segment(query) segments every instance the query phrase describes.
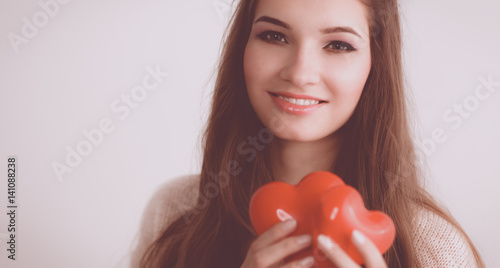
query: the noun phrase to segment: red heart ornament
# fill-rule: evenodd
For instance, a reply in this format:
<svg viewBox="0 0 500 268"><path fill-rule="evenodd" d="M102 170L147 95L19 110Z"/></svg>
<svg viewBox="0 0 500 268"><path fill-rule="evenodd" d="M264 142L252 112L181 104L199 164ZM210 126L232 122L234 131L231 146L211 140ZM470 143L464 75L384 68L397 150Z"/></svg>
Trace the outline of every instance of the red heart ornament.
<svg viewBox="0 0 500 268"><path fill-rule="evenodd" d="M249 210L251 222L257 234L260 235L272 226L291 217L297 220L297 229L289 236L295 236L303 234L311 234L314 240L313 245L285 259L286 262L303 258L307 256L314 256L317 268L328 268L335 267L319 249L315 239L320 233L328 236L333 240L358 264L364 264L363 259L351 241L351 234L353 230L358 230L374 243L381 254L385 253L393 243L395 236L395 225L388 215L379 211L368 211L364 206L362 198L355 188L347 185L335 174L325 171L319 171L307 174L296 186L283 182L275 181L262 186L252 196Z"/></svg>

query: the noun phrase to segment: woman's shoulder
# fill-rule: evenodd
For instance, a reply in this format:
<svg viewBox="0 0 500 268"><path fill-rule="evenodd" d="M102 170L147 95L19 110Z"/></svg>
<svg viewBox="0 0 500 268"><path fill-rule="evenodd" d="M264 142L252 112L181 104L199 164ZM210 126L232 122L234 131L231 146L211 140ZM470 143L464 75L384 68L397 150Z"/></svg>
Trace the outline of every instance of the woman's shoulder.
<svg viewBox="0 0 500 268"><path fill-rule="evenodd" d="M166 227L183 213L195 206L197 200L200 175L198 174L190 174L192 175L187 175L176 177L161 184L157 189L150 200L146 208L145 216L149 218L149 220L153 220L155 233L155 237L159 235L163 230Z"/></svg>
<svg viewBox="0 0 500 268"><path fill-rule="evenodd" d="M164 182L158 186L150 201L163 200L163 197L174 194L180 195L186 191L190 191L195 188L199 185L200 174L190 174L188 175L178 176Z"/></svg>
<svg viewBox="0 0 500 268"><path fill-rule="evenodd" d="M477 267L474 256L467 240L458 229L442 217L437 214L425 209L421 209L416 214L413 231L413 235L415 243L415 247L421 267Z"/></svg>
<svg viewBox="0 0 500 268"><path fill-rule="evenodd" d="M194 207L197 200L200 175L198 174L179 176L162 183L156 190L150 199L143 212L137 242L131 253L131 263L130 267L139 267L139 263L140 259L146 250L163 232L169 225L186 211Z"/></svg>

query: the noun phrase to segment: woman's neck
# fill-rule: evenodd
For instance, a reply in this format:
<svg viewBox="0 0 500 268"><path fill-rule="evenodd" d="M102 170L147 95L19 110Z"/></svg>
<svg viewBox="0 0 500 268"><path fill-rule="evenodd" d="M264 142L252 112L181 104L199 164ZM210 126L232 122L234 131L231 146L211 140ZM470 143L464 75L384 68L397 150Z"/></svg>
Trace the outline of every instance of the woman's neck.
<svg viewBox="0 0 500 268"><path fill-rule="evenodd" d="M271 157L274 180L286 182L295 185L306 175L312 172L321 170L330 171L336 159L340 143L340 139L333 134L320 140L308 142L289 141L276 138L271 145Z"/></svg>

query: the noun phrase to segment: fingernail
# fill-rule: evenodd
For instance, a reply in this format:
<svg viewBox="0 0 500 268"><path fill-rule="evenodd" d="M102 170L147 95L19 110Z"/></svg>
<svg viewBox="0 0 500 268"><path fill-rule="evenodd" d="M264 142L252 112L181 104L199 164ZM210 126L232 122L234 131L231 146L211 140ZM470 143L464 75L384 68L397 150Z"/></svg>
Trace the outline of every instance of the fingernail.
<svg viewBox="0 0 500 268"><path fill-rule="evenodd" d="M293 220L289 220L284 223L284 228L287 230L295 228L295 227L297 223L295 219L291 219Z"/></svg>
<svg viewBox="0 0 500 268"><path fill-rule="evenodd" d="M355 243L359 244L363 244L365 242L365 238L363 234L359 231L358 230L354 230L352 233L352 239Z"/></svg>
<svg viewBox="0 0 500 268"><path fill-rule="evenodd" d="M301 244L306 244L310 242L311 242L312 238L311 235L304 235L297 237L297 243L303 245Z"/></svg>
<svg viewBox="0 0 500 268"><path fill-rule="evenodd" d="M300 265L303 267L310 267L314 264L314 260L313 256L309 256L305 258L300 261Z"/></svg>
<svg viewBox="0 0 500 268"><path fill-rule="evenodd" d="M318 239L319 244L324 248L328 250L332 249L335 245L333 241L328 237L324 235L320 234L317 239Z"/></svg>

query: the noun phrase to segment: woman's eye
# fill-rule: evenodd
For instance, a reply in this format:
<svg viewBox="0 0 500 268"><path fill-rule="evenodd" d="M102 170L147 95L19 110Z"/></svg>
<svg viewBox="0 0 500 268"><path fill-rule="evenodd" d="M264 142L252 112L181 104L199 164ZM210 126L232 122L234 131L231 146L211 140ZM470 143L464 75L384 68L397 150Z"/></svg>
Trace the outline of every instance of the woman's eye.
<svg viewBox="0 0 500 268"><path fill-rule="evenodd" d="M354 51L357 49L355 49L349 44L345 42L341 41L333 41L326 47L332 48L334 51L339 52L347 52Z"/></svg>
<svg viewBox="0 0 500 268"><path fill-rule="evenodd" d="M285 39L281 33L273 31L266 31L258 35L259 38L265 41L272 42L280 42L287 43L286 39Z"/></svg>
<svg viewBox="0 0 500 268"><path fill-rule="evenodd" d="M274 42L283 43L288 43L284 35L278 32L272 31L265 31L258 35L259 38L267 42L276 43ZM345 42L341 41L332 41L327 47L327 48L331 48L334 52L349 52L357 50L355 49L349 44Z"/></svg>

